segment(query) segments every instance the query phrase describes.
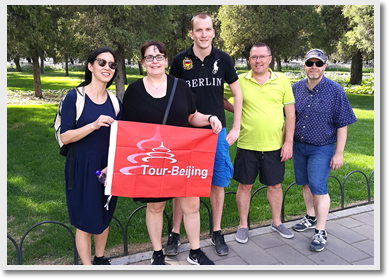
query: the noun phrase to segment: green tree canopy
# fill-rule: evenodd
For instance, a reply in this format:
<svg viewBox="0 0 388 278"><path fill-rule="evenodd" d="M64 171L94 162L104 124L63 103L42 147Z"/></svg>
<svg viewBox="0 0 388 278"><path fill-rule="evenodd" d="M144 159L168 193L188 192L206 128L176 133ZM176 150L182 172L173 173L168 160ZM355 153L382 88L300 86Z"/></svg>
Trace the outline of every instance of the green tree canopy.
<svg viewBox="0 0 388 278"><path fill-rule="evenodd" d="M164 5L160 6L154 5L112 5L104 6L97 5L93 6L88 6L80 7L79 22L79 30L80 36L85 46L86 54L99 47L104 46L108 46L112 48L117 55L119 67L117 69L117 76L115 80L116 88L116 95L122 99L125 91L124 86L126 82L125 65L125 58L139 60L140 58L140 47L148 40L157 39L162 41L167 31L171 29L169 22L172 6Z"/></svg>
<svg viewBox="0 0 388 278"><path fill-rule="evenodd" d="M277 70L281 71L281 60L303 57L310 48L322 48L331 59L339 61L352 61L351 84L360 84L362 77L362 61L373 59L374 55L374 5L318 5L167 5L7 5L7 59L14 59L16 64L19 57L33 59L35 95L41 97L39 65L39 56L53 57L56 62L61 61L67 64L69 60L85 61L89 53L98 47L109 46L117 53L119 66L115 82L117 95L122 98L126 82L125 67L125 59L138 62L140 74L142 74L140 49L146 40L157 39L165 43L170 61L178 53L191 45L192 41L189 35L192 16L199 12L207 12L213 17L216 36L212 42L215 46L227 52L234 58L249 57L249 51L252 45L260 41L269 45L274 58L270 66L273 70L276 60Z"/></svg>
<svg viewBox="0 0 388 278"><path fill-rule="evenodd" d="M362 70L363 60L369 60L374 58L374 5L348 5L343 8L343 16L348 19L348 29L342 36L337 46L337 56L341 59L346 61L345 59L351 57L351 69L350 84L361 84L362 78Z"/></svg>
<svg viewBox="0 0 388 278"><path fill-rule="evenodd" d="M235 5L222 5L219 11L219 18L221 22L221 38L224 40L226 49L231 55L243 55L248 58L250 49L253 44L259 42L265 42L271 49L272 55L280 65L280 58L284 59L298 55L306 49L313 33L312 29L318 17L316 12L313 6L306 5L302 6L294 5L259 5L255 6ZM274 68L272 63L271 68Z"/></svg>
<svg viewBox="0 0 388 278"><path fill-rule="evenodd" d="M39 67L39 54L41 51L45 51L51 46L55 45L58 32L57 26L58 10L58 6L44 5L7 5L7 47L15 52L21 51L20 52L32 58L33 65L35 96L41 98L42 96Z"/></svg>
<svg viewBox="0 0 388 278"><path fill-rule="evenodd" d="M344 7L343 12L344 16L350 20L349 27L351 28L345 35L347 39L347 42L349 45L353 45L357 47L357 49L361 50L364 55L369 58L373 58L374 54L374 5L348 5Z"/></svg>

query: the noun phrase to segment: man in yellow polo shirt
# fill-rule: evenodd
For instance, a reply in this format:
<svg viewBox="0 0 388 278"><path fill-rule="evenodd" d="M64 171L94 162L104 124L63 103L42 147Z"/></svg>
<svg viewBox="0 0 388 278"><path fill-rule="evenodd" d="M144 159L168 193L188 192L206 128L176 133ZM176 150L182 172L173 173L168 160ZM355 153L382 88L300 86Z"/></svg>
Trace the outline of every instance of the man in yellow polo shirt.
<svg viewBox="0 0 388 278"><path fill-rule="evenodd" d="M240 134L238 138L233 177L239 183L236 198L240 221L236 237L237 242L245 244L248 240L248 218L252 186L259 173L259 182L267 186L267 197L270 205L272 216L271 228L285 238L293 238L294 234L282 224L280 216L283 196L281 185L284 179L285 161L292 158L292 150L295 125L295 115L294 98L289 78L283 74L274 72L268 67L272 59L270 47L263 43L257 43L251 47L249 60L252 70L239 76L239 82L243 97ZM224 94L225 100L232 96L226 85Z"/></svg>

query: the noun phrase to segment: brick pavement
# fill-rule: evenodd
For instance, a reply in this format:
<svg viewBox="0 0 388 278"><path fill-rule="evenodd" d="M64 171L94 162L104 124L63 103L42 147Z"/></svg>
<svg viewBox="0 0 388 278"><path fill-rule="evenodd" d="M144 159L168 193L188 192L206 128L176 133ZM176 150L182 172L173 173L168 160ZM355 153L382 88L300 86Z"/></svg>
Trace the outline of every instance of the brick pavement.
<svg viewBox="0 0 388 278"><path fill-rule="evenodd" d="M367 270L375 270L380 269L380 261L375 259L375 251L379 258L380 251L379 247L375 250L374 238L375 238L374 203L330 213L328 219L326 227L328 234L328 242L325 249L321 252L313 252L308 249L313 233L312 229L301 232L294 232L295 237L291 239L282 238L279 234L271 230L269 226L262 227L249 230L249 241L245 244L241 244L235 241L235 232L224 236L230 250L227 256L219 256L214 252L214 248L209 239L201 240L201 247L208 257L215 262L216 266L192 266L186 261L190 247L188 243L182 244L177 256L166 256L166 264L171 266L156 266L148 267L152 253L150 251L119 258L112 259L112 265L130 265L137 269L155 270L160 269L217 269L226 270L230 265L236 271L236 265L250 265L250 268L244 267L243 269L277 270L284 269L305 269L299 266L315 266L314 269L345 269L354 270L358 269ZM284 223L289 228L301 220L296 220Z"/></svg>

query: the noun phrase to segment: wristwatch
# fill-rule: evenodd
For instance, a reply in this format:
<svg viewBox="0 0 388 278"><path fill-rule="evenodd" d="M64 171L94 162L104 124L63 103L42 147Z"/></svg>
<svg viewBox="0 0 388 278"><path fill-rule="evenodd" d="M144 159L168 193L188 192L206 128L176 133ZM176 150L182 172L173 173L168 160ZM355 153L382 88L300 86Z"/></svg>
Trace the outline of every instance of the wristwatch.
<svg viewBox="0 0 388 278"><path fill-rule="evenodd" d="M208 122L210 123L210 118L214 116L216 116L217 118L217 116L212 114L212 116L211 114L208 118Z"/></svg>

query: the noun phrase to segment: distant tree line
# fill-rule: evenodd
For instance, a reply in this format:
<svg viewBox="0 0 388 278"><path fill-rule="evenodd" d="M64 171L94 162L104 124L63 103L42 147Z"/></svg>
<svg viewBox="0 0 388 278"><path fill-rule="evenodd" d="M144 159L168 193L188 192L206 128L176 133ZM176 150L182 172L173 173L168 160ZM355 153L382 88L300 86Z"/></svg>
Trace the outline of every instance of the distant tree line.
<svg viewBox="0 0 388 278"><path fill-rule="evenodd" d="M271 47L273 59L271 66L273 70L276 61L277 71L281 71L281 62L303 57L310 48L321 48L332 61L344 62L351 61L351 84L361 84L363 61L374 59L374 5L215 5L7 5L7 59L13 61L20 72L20 59L27 58L31 60L33 68L35 96L42 97L40 76L43 72L45 58L52 58L56 63L63 62L68 76L68 65L75 60L85 61L89 53L96 48L109 45L117 54L119 66L115 82L117 96L122 98L127 82L125 72L125 59L138 63L140 74L143 74L141 65L140 48L146 40L157 39L165 43L170 61L178 53L193 44L189 34L191 27L191 17L198 12L206 12L213 16L216 33L213 44L237 59L242 57L249 58L249 48L258 41L265 42Z"/></svg>

